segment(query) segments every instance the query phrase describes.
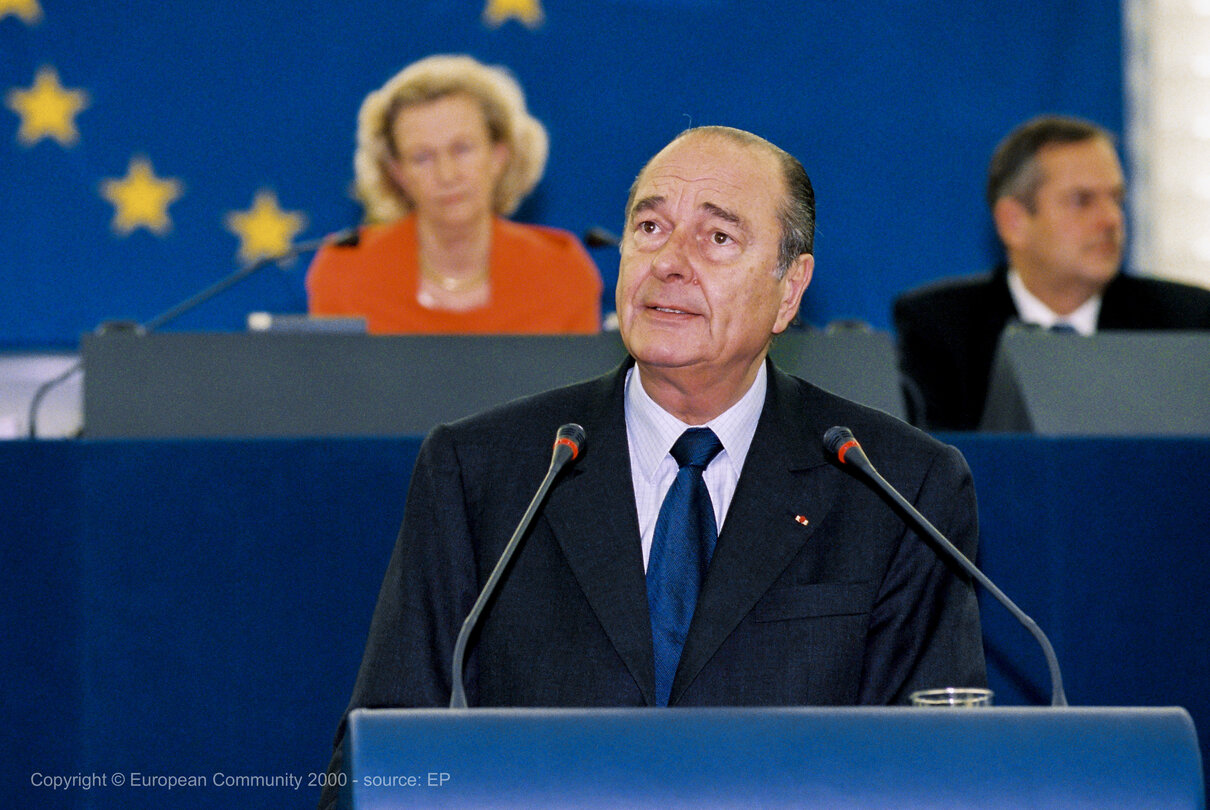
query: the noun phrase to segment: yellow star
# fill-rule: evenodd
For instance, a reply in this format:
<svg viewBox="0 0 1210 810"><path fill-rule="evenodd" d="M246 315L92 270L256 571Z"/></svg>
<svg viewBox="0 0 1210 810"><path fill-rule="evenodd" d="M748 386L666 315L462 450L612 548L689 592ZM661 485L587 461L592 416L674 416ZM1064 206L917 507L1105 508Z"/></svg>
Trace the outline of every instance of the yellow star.
<svg viewBox="0 0 1210 810"><path fill-rule="evenodd" d="M282 211L273 191L261 190L256 193L253 205L249 211L229 213L226 218L226 227L240 238L239 258L249 263L265 258L272 258L286 254L291 249L293 237L306 226L306 218L300 213Z"/></svg>
<svg viewBox="0 0 1210 810"><path fill-rule="evenodd" d="M542 23L544 14L539 0L488 0L483 16L488 25L499 26L508 19L515 17L530 28L536 28Z"/></svg>
<svg viewBox="0 0 1210 810"><path fill-rule="evenodd" d="M33 87L27 90L13 89L6 96L6 104L22 118L18 139L26 145L32 145L45 137L54 137L62 146L70 146L78 140L79 135L73 118L88 105L87 94L79 90L67 90L61 85L56 71L50 67L43 67L37 73Z"/></svg>
<svg viewBox="0 0 1210 810"><path fill-rule="evenodd" d="M21 18L26 24L34 24L40 21L43 12L37 0L0 0L0 19L10 15L15 15Z"/></svg>
<svg viewBox="0 0 1210 810"><path fill-rule="evenodd" d="M170 229L171 223L167 211L168 206L183 194L183 184L175 179L160 179L155 176L149 161L144 158L131 158L126 178L105 180L101 187L101 195L116 207L112 226L113 230L120 235L129 235L136 227L144 227L161 236Z"/></svg>

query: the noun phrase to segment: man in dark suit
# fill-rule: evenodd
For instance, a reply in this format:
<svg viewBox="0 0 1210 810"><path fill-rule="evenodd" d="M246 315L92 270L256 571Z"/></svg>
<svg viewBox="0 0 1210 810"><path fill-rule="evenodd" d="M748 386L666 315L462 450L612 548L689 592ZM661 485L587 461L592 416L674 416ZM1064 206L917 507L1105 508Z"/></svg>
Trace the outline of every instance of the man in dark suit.
<svg viewBox="0 0 1210 810"><path fill-rule="evenodd" d="M558 480L513 561L473 641L465 679L470 705L546 707L905 704L914 689L985 684L978 611L972 584L823 449L821 435L836 423L851 426L883 473L971 558L978 539L972 476L958 451L883 413L847 401L779 371L765 358L772 338L790 324L813 271L814 192L799 162L763 139L738 130L713 127L688 130L648 162L630 191L617 294L620 329L631 359L607 376L508 404L433 431L423 445L411 482L404 522L381 592L350 707L444 706L450 701L452 649L459 629L549 464L551 442L560 424L578 421L588 435L581 456ZM694 428L709 428L723 446L701 473L719 533L662 695L649 598L657 559L663 556L661 504L680 472L668 449Z"/></svg>
<svg viewBox="0 0 1210 810"><path fill-rule="evenodd" d="M986 275L935 282L898 297L893 307L902 371L920 392L925 413L915 421L935 430L968 430L978 428L983 412L995 353L1002 331L1013 322L1088 335L1100 330L1137 329L1210 329L1210 290L1171 282L1127 276L1121 272L1125 232L1123 205L1125 183L1111 134L1080 119L1048 116L1031 120L1010 133L997 149L990 163L987 194L997 232L1005 247L1008 262Z"/></svg>

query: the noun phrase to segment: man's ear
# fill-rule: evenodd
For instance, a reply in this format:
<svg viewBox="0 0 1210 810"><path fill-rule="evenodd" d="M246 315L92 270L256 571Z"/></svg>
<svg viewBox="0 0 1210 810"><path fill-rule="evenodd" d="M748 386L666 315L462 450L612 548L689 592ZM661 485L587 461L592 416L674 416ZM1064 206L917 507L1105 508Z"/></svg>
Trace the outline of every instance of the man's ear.
<svg viewBox="0 0 1210 810"><path fill-rule="evenodd" d="M1023 203L1010 196L1003 196L996 201L992 211L994 223L999 237L1004 244L1006 248L1013 249L1019 246L1025 237L1026 230L1033 216Z"/></svg>
<svg viewBox="0 0 1210 810"><path fill-rule="evenodd" d="M812 254L801 254L791 265L781 282L783 289L777 317L773 330L774 335L783 332L797 315L803 295L810 283L813 274L814 260Z"/></svg>

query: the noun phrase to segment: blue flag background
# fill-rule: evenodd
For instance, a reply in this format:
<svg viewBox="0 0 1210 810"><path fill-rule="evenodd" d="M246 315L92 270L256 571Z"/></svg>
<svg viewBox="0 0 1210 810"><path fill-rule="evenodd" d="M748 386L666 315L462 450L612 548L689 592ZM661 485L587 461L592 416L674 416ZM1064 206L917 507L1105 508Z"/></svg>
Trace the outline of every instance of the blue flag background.
<svg viewBox="0 0 1210 810"><path fill-rule="evenodd" d="M461 52L513 70L552 137L546 176L517 218L582 232L595 225L619 232L627 187L646 158L688 125L725 124L753 130L799 156L816 185L819 209L816 278L802 313L813 324L853 317L886 329L893 293L937 276L978 271L997 258L981 190L987 161L996 142L1018 121L1044 111L1079 113L1120 132L1123 117L1119 4L1090 1L950 4L939 0L839 3L822 0L603 0L597 3L532 0L367 0L350 3L161 2L81 3L64 0L0 0L0 150L4 248L0 255L0 347L74 347L82 334L108 318L145 321L267 251L356 223L361 211L349 196L355 115L363 96L407 63L431 53ZM243 330L248 311L303 312L306 257L285 270L272 267L176 322L172 329ZM606 283L605 308L611 310L617 251L593 251Z"/></svg>

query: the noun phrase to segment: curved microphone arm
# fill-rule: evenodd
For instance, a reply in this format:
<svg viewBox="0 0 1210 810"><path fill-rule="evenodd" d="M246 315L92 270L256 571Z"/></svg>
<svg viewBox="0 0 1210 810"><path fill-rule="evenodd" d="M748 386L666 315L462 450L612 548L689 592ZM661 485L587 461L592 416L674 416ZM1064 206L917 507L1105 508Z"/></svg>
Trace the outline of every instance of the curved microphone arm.
<svg viewBox="0 0 1210 810"><path fill-rule="evenodd" d="M476 601L464 621L456 641L451 667L452 684L449 708L467 708L464 682L465 654L469 639L487 603L498 588L498 584L520 544L533 518L539 509L558 474L567 464L577 458L585 437L585 431L579 424L569 423L559 428L554 445L550 464L547 472L521 520L498 560Z"/></svg>
<svg viewBox="0 0 1210 810"><path fill-rule="evenodd" d="M298 243L282 254L258 259L142 324L135 326L134 331L139 334L153 332L229 288L272 264L285 262L328 245L353 247L358 244L360 236L359 228L351 227L323 237ZM28 438L37 439L36 421L41 402L49 391L80 371L84 365L82 359L78 359L70 368L39 386L31 401L28 413Z"/></svg>
<svg viewBox="0 0 1210 810"><path fill-rule="evenodd" d="M926 534L948 555L1010 612L1034 637L1041 647L1049 669L1052 691L1051 706L1067 706L1058 660L1048 639L1036 622L1026 614L958 549L946 538L876 470L849 429L841 426L834 426L825 432L823 440L826 449L844 465L859 471L865 480L888 497L899 507L915 528Z"/></svg>

